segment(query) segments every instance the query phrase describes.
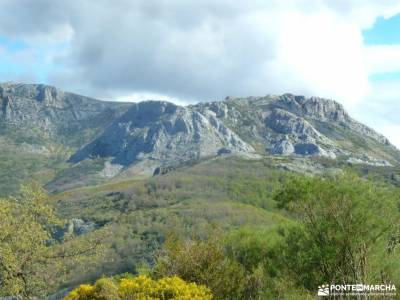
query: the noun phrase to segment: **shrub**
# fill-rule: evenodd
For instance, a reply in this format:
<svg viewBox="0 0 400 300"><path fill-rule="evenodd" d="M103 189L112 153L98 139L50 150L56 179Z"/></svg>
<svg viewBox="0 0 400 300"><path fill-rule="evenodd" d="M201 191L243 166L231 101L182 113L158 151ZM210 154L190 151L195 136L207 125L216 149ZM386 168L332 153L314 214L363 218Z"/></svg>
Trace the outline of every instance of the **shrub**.
<svg viewBox="0 0 400 300"><path fill-rule="evenodd" d="M185 280L194 282L208 286L211 290L215 299L258 299L263 287L263 269L261 265L248 269L234 258L229 256L226 247L226 241L218 232L212 231L208 239L193 238L190 240L185 240L172 236L168 237L164 247L164 253L158 257L155 273L158 276L168 276L177 275Z"/></svg>
<svg viewBox="0 0 400 300"><path fill-rule="evenodd" d="M212 299L211 292L207 287L193 283L188 283L176 276L163 278L158 280L155 280L143 275L132 278L123 278L118 281L111 279L103 278L99 280L93 285L82 285L69 293L64 300L132 300L136 299L157 300L157 299L164 300L172 299L187 300L191 299L196 300L208 300Z"/></svg>

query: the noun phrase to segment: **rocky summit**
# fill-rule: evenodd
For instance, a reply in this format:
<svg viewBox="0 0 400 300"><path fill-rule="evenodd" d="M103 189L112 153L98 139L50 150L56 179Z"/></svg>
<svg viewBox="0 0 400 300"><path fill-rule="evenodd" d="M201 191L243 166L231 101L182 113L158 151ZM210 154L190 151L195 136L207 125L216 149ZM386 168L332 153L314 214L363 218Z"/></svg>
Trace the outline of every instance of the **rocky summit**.
<svg viewBox="0 0 400 300"><path fill-rule="evenodd" d="M227 97L224 101L204 102L194 105L180 106L164 101L147 101L139 103L122 103L101 101L65 92L51 86L6 83L0 85L0 134L15 141L36 149L46 149L51 144L57 143L68 149L72 154L67 160L71 167L90 161L103 160L104 168L101 172L107 176L112 177L129 169L134 173L152 173L158 168L174 168L186 162L212 158L217 156L236 155L251 158L263 156L318 157L344 160L354 164L366 164L378 166L398 165L400 161L400 152L383 136L372 129L352 119L340 104L332 100L288 94L273 96L239 98Z"/></svg>
<svg viewBox="0 0 400 300"><path fill-rule="evenodd" d="M14 132L16 131L21 135L28 137L36 143L40 141L59 141L64 144L71 146L78 147L92 139L96 133L100 131L123 112L129 105L125 103L121 103L101 101L67 92L62 91L54 87L40 84L26 84L4 83L0 85L0 125L3 132L6 130Z"/></svg>
<svg viewBox="0 0 400 300"><path fill-rule="evenodd" d="M332 158L341 157L358 157L362 154L368 153L370 158L362 160L367 163L372 163L377 159L386 164L399 162L398 150L383 136L372 129L352 119L340 104L334 101L315 97L308 98L289 94L278 96L236 98L228 97L225 101L200 104L196 106L202 111L211 110L229 127L245 140L256 148L260 154L284 155L317 156Z"/></svg>

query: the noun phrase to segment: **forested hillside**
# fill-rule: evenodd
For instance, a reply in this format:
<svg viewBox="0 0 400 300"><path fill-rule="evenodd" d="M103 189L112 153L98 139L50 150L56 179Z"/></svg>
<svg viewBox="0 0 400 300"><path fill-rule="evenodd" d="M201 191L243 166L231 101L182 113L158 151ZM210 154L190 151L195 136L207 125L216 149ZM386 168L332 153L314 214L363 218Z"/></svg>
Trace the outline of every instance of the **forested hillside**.
<svg viewBox="0 0 400 300"><path fill-rule="evenodd" d="M2 244L2 251L13 249L29 257L29 265L14 264L11 256L2 261L15 269L3 269L1 278L8 278L9 285L4 286L0 292L4 295L15 293L23 295L25 288L17 274L19 269L26 273L30 282L38 282L27 289L29 295L43 295L61 291L58 295L65 295L70 288L83 283L92 283L104 276L113 276L101 291L114 290L114 299L120 299L119 285L141 274L155 280L177 276L187 282L207 287L215 299L301 299L314 298L317 286L327 282L354 281L363 280L399 283L397 244L398 245L399 195L397 176L399 170L377 167L366 170L350 168L344 173L333 163L318 161L329 174L314 176L298 175L279 166L276 160L251 160L224 158L180 168L152 178L112 182L97 186L75 189L52 195L43 202L39 199L48 197L42 192L34 197L25 190L16 200L4 199L2 230L2 239L7 240L8 234L17 232L19 237ZM24 205L28 211L18 213L26 226L14 222L7 213L15 205ZM32 245L25 249L34 235L38 242L34 257L30 253ZM35 269L53 268L55 263L60 267L51 272L37 273ZM43 211L44 217L36 218L38 206ZM43 253L58 253L46 259L42 259ZM57 219L48 214L50 207L54 209ZM31 201L39 201L36 206L25 206ZM158 295L157 283L154 283L154 295ZM42 227L47 234L36 232ZM49 239L53 242L40 243Z"/></svg>

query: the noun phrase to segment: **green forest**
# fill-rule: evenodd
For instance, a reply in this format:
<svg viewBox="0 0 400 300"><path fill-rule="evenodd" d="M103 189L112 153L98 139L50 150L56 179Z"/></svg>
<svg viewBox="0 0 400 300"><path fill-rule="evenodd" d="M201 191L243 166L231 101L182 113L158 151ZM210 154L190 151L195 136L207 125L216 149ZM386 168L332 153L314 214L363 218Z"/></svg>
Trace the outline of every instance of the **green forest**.
<svg viewBox="0 0 400 300"><path fill-rule="evenodd" d="M111 182L50 194L38 183L23 184L19 191L0 200L0 296L18 295L22 299L47 299L94 299L314 299L319 285L342 283L400 284L400 258L397 249L400 239L400 191L396 177L397 171L380 168L359 169L351 168L327 174L305 175L275 168L269 160L244 160L237 158L226 158L180 168L163 175L150 178ZM94 228L82 234L68 228L68 222L73 217L95 224Z"/></svg>

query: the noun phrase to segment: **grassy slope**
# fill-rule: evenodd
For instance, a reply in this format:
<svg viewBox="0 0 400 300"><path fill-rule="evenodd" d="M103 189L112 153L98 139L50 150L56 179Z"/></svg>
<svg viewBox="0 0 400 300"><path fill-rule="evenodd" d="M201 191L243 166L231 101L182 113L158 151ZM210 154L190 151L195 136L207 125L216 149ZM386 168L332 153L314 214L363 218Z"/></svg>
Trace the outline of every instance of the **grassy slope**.
<svg viewBox="0 0 400 300"><path fill-rule="evenodd" d="M20 184L35 180L44 183L50 180L56 173L58 171L66 167L65 161L68 154L65 149L56 145L51 149L51 153L45 154L27 149L23 145L6 138L0 137L0 196L4 196L12 194L19 189Z"/></svg>
<svg viewBox="0 0 400 300"><path fill-rule="evenodd" d="M104 160L94 160L86 161L80 164L72 166L67 162L72 153L76 151L76 144L77 137L86 142L91 136L95 134L95 130L81 130L67 136L61 136L65 139L69 139L69 143L45 136L40 131L35 135L31 132L39 129L31 127L31 131L17 130L19 129L6 128L0 124L0 197L13 194L18 190L20 185L35 181L48 185L48 190L53 191L51 183L54 182L54 186L61 187L64 189L70 188L72 181L77 186L95 185L103 180L96 174L104 168Z"/></svg>

